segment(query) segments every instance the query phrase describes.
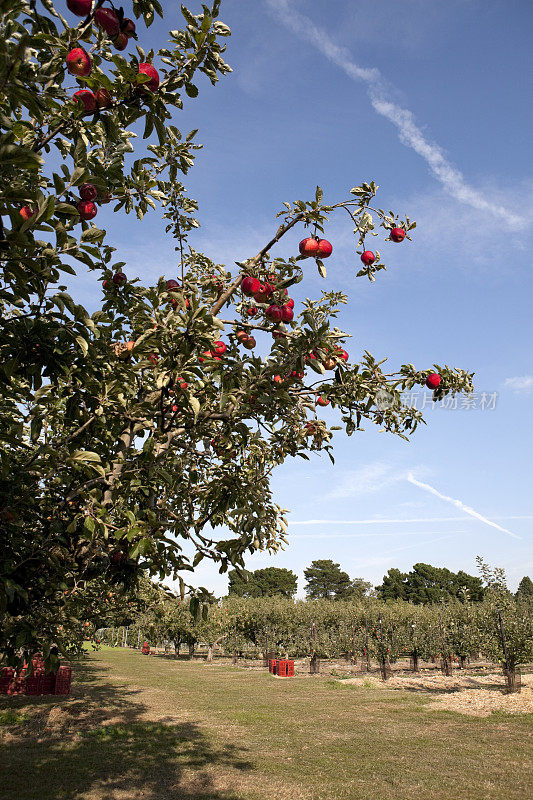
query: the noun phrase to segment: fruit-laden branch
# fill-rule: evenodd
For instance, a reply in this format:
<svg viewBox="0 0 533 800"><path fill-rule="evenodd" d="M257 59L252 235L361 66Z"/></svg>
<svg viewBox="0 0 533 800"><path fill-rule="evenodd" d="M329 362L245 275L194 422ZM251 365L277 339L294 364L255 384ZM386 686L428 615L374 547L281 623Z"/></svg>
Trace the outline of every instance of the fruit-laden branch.
<svg viewBox="0 0 533 800"><path fill-rule="evenodd" d="M262 249L256 256L249 260L247 267L254 265L261 261L271 248L275 244L297 223L305 218L306 214L303 212L295 216L290 222L280 226L276 234ZM230 286L227 291L223 293L211 309L211 313L214 317L232 296L239 287L246 272L241 272L235 280Z"/></svg>

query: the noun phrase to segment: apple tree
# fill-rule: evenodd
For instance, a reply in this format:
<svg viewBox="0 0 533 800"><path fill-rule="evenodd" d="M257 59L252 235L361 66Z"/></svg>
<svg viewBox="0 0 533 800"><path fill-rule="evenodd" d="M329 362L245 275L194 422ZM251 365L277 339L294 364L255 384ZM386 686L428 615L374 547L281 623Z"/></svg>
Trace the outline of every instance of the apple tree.
<svg viewBox="0 0 533 800"><path fill-rule="evenodd" d="M157 0L129 0L125 9L97 0L5 0L0 16L0 176L0 521L3 547L0 557L0 648L12 661L58 640L58 621L66 594L99 577L115 591L134 589L141 570L181 580L206 557L225 570L244 567L244 555L261 550L276 552L286 540L286 520L270 489L271 473L288 458L322 452L331 457L335 429L353 435L368 421L407 439L422 420L420 412L402 403L402 392L424 383L439 396L471 389L471 374L445 366L404 364L392 371L365 351L358 361L343 349L348 336L334 322L347 297L329 284L319 296L295 304L288 294L314 266L327 281L324 262L334 251L324 232L332 213L343 212L354 232L354 257L359 263L358 277L372 281L385 266L376 247L370 251L368 240L379 235L404 247L416 224L373 205L378 186L370 181L354 187L343 201L326 203L320 188L311 199L284 203L271 237L258 253L228 269L193 249L197 206L183 183L198 148L195 130L184 134L175 124L181 108L197 96L202 75L213 83L231 70L222 57L229 28L218 19L220 0L195 13L181 6L182 28L174 28L158 52L141 48L145 30L164 9ZM116 253L113 237L123 214L135 214L140 221L148 212L161 214L177 257L155 285L143 285ZM278 242L295 227L304 235L299 252L287 259L275 255ZM76 286L79 275L93 281L96 309L87 309ZM339 425L329 426L319 415L325 404L336 410ZM109 202L115 212L109 232L98 224Z"/></svg>

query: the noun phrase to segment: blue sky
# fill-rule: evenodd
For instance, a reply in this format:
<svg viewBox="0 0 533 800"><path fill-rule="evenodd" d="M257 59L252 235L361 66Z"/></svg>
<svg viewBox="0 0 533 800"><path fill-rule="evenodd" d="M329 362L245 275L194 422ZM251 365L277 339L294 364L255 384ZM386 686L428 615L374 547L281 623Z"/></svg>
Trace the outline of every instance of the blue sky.
<svg viewBox="0 0 533 800"><path fill-rule="evenodd" d="M379 247L389 270L372 285L354 277L359 265L350 229L341 217L333 218L326 234L336 248L328 263L328 283L351 296L340 322L353 337L347 348L354 359L366 348L395 367L407 361L425 369L438 362L475 370L476 409L427 409L427 426L407 443L372 429L351 438L336 434L336 466L323 458L287 462L273 480L277 501L290 511L290 547L273 559L263 553L248 559L248 569L272 565L291 568L300 576L313 558L333 558L350 574L377 583L391 566L407 569L417 560L474 572L476 554L506 569L513 588L524 574L533 574L531 479L533 364L531 352L532 240L531 104L523 101L531 69L530 35L533 13L530 2L459 0L436 4L421 0L370 2L307 0L223 0L221 18L233 29L226 56L235 71L213 88L204 80L198 80L200 96L175 117L182 130L199 128L198 140L205 146L185 184L200 203L201 228L190 243L227 265L254 254L271 237L282 202L311 197L317 183L332 203L347 197L351 186L373 178L380 186L379 207L405 212L419 223L411 242ZM173 251L155 214L140 223L121 217L115 232L128 275L150 280L175 272ZM162 42L165 30L182 25L175 3L169 4L166 22L138 32L143 46ZM200 565L196 580L222 594L227 582L213 567ZM317 295L323 284L312 269L294 299ZM508 534L413 482L408 476L471 508ZM285 238L275 255L294 255L303 229ZM106 209L98 222L109 228L111 211ZM483 391L489 407L481 409Z"/></svg>

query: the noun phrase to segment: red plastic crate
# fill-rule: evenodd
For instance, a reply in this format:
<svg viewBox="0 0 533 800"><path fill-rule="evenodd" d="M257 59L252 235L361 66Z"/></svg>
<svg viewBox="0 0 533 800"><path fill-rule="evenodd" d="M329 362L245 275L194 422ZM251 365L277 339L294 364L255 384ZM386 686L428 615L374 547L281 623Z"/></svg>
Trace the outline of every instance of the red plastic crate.
<svg viewBox="0 0 533 800"><path fill-rule="evenodd" d="M294 675L294 661L287 661L287 676L289 677L293 677Z"/></svg>
<svg viewBox="0 0 533 800"><path fill-rule="evenodd" d="M52 690L55 695L66 695L70 694L72 673L71 667L67 665L63 665L59 667L56 677L55 675L55 684Z"/></svg>
<svg viewBox="0 0 533 800"><path fill-rule="evenodd" d="M8 694L9 688L11 684L15 674L14 668L10 667L5 667L1 669L0 678L0 694Z"/></svg>
<svg viewBox="0 0 533 800"><path fill-rule="evenodd" d="M276 674L281 677L287 677L287 661L285 660L279 660L277 664L277 670Z"/></svg>

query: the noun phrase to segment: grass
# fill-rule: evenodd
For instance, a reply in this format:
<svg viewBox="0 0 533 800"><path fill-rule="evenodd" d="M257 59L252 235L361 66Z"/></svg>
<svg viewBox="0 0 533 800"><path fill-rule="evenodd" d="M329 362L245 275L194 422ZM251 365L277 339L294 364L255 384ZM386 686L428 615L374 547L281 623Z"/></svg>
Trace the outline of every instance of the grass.
<svg viewBox="0 0 533 800"><path fill-rule="evenodd" d="M18 713L12 709L9 708L0 712L0 726L6 726L19 725L25 722L28 718L29 714Z"/></svg>
<svg viewBox="0 0 533 800"><path fill-rule="evenodd" d="M358 687L314 676L300 676L286 680L274 678L268 672L145 656L133 651L111 650L88 654L85 662L75 668L76 684L70 698L3 698L0 707L30 716L23 726L2 728L1 784L6 800L198 800L260 800L280 796L296 800L412 800L437 795L447 798L460 795L471 800L527 800L532 782L532 719L499 714L484 718L467 717L453 712L430 711L424 706L433 696L367 686Z"/></svg>

